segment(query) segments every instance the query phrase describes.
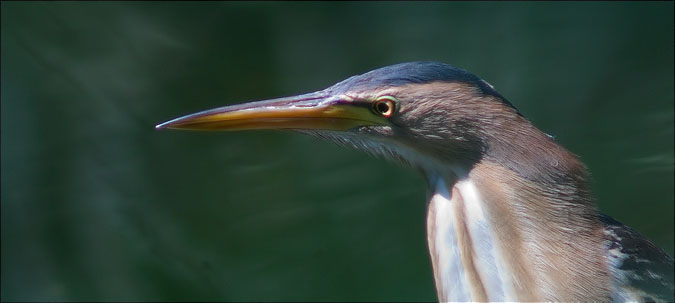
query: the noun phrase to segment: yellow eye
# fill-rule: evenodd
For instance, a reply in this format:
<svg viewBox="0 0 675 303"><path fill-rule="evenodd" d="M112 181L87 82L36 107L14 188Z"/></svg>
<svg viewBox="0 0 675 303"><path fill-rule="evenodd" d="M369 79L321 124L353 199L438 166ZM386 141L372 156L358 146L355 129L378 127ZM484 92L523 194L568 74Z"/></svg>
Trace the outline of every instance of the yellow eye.
<svg viewBox="0 0 675 303"><path fill-rule="evenodd" d="M390 117L394 114L395 110L395 98L388 96L384 96L378 98L372 105L372 110L377 114L386 118Z"/></svg>

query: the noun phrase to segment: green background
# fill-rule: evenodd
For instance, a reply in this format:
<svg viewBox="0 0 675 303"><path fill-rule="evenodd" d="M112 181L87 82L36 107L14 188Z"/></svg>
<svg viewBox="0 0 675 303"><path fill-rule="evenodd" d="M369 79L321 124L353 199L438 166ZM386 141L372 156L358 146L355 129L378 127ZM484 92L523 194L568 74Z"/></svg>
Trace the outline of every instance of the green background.
<svg viewBox="0 0 675 303"><path fill-rule="evenodd" d="M415 172L380 159L291 132L255 131L236 133L208 133L154 130L154 125L179 115L228 104L320 90L349 76L394 63L422 60L442 61L470 70L491 83L539 127L582 158L591 171L599 209L641 232L673 254L673 81L673 3L460 3L133 3L39 3L2 2L1 103L2 300L398 300L436 300L425 238L425 183Z"/></svg>

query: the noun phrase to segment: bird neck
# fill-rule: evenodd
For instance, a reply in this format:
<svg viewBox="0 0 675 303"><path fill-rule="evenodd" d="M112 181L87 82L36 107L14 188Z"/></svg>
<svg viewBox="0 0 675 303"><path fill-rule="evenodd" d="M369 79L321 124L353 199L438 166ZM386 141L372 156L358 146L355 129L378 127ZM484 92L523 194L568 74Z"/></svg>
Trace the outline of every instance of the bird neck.
<svg viewBox="0 0 675 303"><path fill-rule="evenodd" d="M427 223L428 241L439 299L443 301L452 300L492 301L608 299L609 276L605 262L602 228L585 182L585 168L573 155L547 138L536 138L546 143L538 154L536 148L524 145L528 149L509 146L490 146L483 158L466 172L432 172L427 174L432 192L429 204ZM599 289L597 294L589 294L586 289Z"/></svg>

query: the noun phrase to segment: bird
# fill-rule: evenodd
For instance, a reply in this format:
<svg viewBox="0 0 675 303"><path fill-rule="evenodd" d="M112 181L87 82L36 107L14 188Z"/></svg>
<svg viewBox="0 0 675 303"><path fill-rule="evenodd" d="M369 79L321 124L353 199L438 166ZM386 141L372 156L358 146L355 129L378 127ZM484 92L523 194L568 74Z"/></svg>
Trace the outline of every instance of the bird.
<svg viewBox="0 0 675 303"><path fill-rule="evenodd" d="M156 129L213 130L232 131L262 129L290 130L327 140L400 163L422 174L428 186L426 223L427 239L437 297L440 302L459 301L673 301L673 258L635 230L598 211L588 181L588 170L578 157L535 126L488 82L463 69L441 62L419 61L390 65L348 78L320 91L293 96L226 106L190 114L156 125Z"/></svg>

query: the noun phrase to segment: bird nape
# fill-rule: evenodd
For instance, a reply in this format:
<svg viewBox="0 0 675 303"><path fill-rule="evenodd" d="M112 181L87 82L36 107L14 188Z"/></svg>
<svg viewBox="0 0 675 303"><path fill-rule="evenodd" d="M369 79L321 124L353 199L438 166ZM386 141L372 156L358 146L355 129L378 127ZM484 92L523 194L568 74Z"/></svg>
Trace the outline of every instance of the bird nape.
<svg viewBox="0 0 675 303"><path fill-rule="evenodd" d="M598 212L593 203L587 180L587 170L578 158L535 127L489 84L469 72L446 64L434 62L413 62L388 66L349 78L321 91L296 96L222 107L185 116L157 125L156 129L226 130L287 129L309 134L401 162L418 170L426 177L431 194L428 202L427 237L438 297L442 301L673 301L673 258L634 230Z"/></svg>

